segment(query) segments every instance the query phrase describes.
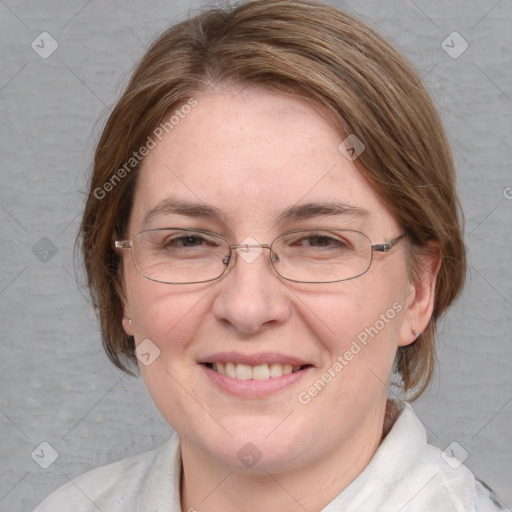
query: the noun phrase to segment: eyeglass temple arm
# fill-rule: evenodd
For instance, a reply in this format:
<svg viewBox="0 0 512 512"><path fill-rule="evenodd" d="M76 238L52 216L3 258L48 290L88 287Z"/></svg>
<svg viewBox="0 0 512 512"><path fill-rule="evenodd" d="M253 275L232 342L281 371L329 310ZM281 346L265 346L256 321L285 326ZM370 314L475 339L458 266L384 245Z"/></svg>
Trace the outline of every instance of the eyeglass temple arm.
<svg viewBox="0 0 512 512"><path fill-rule="evenodd" d="M372 249L375 251L380 252L387 252L393 247L403 238L410 234L407 232L391 240L387 243L383 244L376 244L372 245Z"/></svg>

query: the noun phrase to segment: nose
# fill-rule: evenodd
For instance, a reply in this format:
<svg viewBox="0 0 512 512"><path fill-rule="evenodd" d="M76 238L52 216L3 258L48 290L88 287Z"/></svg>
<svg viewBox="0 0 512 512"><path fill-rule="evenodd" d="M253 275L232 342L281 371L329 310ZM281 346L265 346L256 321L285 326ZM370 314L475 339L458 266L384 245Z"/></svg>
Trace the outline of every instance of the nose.
<svg viewBox="0 0 512 512"><path fill-rule="evenodd" d="M274 271L269 259L269 245L249 244L243 244L232 247L232 256L235 260L230 262L231 267L223 277L213 304L213 312L218 321L230 326L241 334L254 334L273 326L278 326L284 323L290 316L291 308L286 292L286 287Z"/></svg>

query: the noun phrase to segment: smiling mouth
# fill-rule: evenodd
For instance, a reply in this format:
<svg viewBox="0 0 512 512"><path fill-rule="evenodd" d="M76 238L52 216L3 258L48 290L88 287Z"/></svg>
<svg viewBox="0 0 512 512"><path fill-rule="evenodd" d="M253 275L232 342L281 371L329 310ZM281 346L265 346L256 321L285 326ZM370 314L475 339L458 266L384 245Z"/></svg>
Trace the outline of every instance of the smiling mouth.
<svg viewBox="0 0 512 512"><path fill-rule="evenodd" d="M311 365L293 366L290 364L270 363L272 364L261 364L253 366L247 364L228 362L215 362L213 363L203 363L210 369L234 379L243 380L265 380L282 377L282 376L301 371L311 367Z"/></svg>

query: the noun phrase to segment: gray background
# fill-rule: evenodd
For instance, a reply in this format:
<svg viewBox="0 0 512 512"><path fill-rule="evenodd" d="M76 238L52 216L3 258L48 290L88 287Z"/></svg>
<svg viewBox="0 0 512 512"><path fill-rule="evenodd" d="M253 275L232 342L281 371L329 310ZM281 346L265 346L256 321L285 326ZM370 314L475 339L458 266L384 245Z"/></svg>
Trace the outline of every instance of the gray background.
<svg viewBox="0 0 512 512"><path fill-rule="evenodd" d="M73 268L73 245L83 203L85 176L91 164L93 148L109 110L120 93L132 67L154 36L173 22L197 13L201 2L175 1L0 1L0 42L2 50L0 73L0 310L0 511L29 511L55 488L85 471L155 446L172 432L152 403L140 378L123 377L107 360L101 349L97 324L85 293L77 286ZM454 453L462 458L467 451L466 464L512 506L512 407L511 352L512 284L510 266L511 247L512 179L511 167L512 61L512 4L509 0L437 1L335 2L365 20L398 45L420 71L440 110L452 143L459 174L460 193L466 217L466 238L472 264L466 290L441 327L439 344L440 366L433 386L415 407L428 430L430 441L443 449L455 441ZM456 59L446 53L440 43L455 30L468 42L468 49ZM30 46L44 30L58 42L57 50L44 60ZM33 451L45 440L58 452L58 459L45 470L34 461L49 462L49 448ZM458 42L450 43L456 52L462 48Z"/></svg>

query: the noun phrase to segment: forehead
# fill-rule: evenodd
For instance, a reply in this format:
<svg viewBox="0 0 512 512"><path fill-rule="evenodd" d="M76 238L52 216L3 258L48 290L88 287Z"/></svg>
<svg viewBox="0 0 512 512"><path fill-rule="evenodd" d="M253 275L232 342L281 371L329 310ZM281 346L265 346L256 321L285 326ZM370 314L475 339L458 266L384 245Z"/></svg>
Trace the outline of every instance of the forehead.
<svg viewBox="0 0 512 512"><path fill-rule="evenodd" d="M222 212L223 219L234 226L252 222L254 227L274 222L285 209L304 203L329 202L340 202L368 211L377 223L390 215L353 163L337 149L344 137L336 127L316 105L295 96L245 88L241 89L226 89L194 95L197 105L176 124L148 154L142 164L132 214L132 224L139 224L147 212L170 197L211 206Z"/></svg>

